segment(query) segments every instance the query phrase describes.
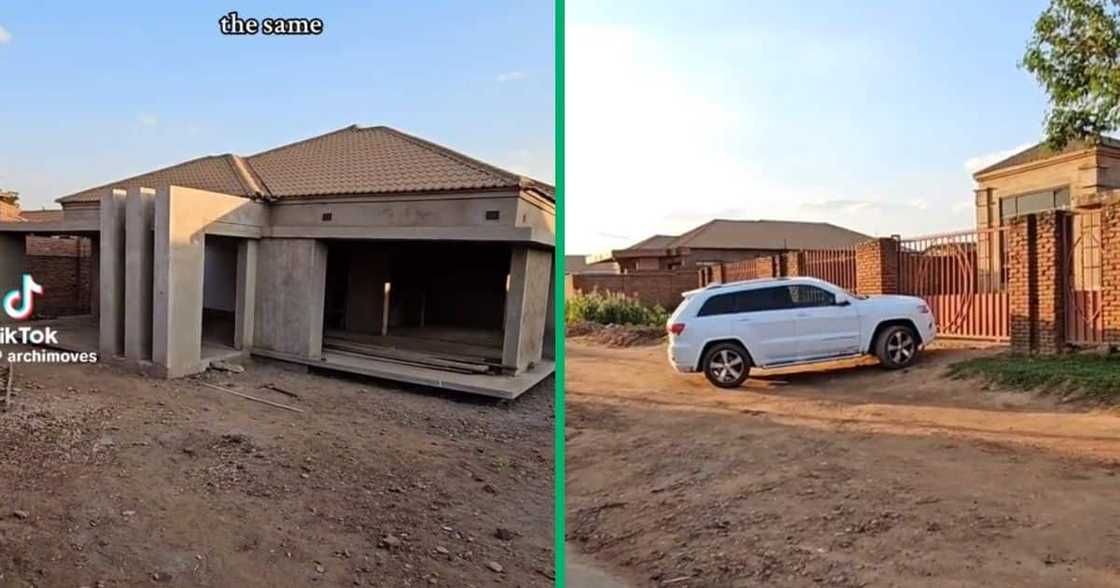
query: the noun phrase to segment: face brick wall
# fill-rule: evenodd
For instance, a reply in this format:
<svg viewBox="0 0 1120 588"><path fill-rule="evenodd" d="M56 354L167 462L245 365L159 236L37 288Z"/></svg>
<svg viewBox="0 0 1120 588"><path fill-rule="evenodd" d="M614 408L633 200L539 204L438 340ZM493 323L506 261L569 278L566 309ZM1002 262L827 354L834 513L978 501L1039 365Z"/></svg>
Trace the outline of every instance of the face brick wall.
<svg viewBox="0 0 1120 588"><path fill-rule="evenodd" d="M660 305L668 310L675 309L680 302L682 293L699 287L698 272L694 268L686 270L669 272L645 272L630 274L578 274L573 276L573 286L576 291L586 293L596 291L621 295L638 300L647 305Z"/></svg>
<svg viewBox="0 0 1120 588"><path fill-rule="evenodd" d="M1065 330L1064 319L1065 314L1064 297L1065 291L1064 270L1064 242L1068 225L1068 213L1060 211L1049 211L1037 215L1036 226L1035 245L1037 253L1037 295L1037 339L1038 351L1045 353L1055 353L1063 351Z"/></svg>
<svg viewBox="0 0 1120 588"><path fill-rule="evenodd" d="M1120 342L1120 204L1113 204L1104 208L1101 216L1102 280L1102 320L1105 340L1111 342Z"/></svg>
<svg viewBox="0 0 1120 588"><path fill-rule="evenodd" d="M899 262L898 241L890 238L879 238L859 244L856 249L856 293L871 295L898 293Z"/></svg>
<svg viewBox="0 0 1120 588"><path fill-rule="evenodd" d="M1034 265L1033 255L1034 217L1018 217L1012 220L1007 234L1008 244L1007 252L1010 324L1010 342L1012 351L1019 353L1029 352L1034 346L1032 324L1035 315L1032 277Z"/></svg>
<svg viewBox="0 0 1120 588"><path fill-rule="evenodd" d="M86 238L70 237L53 238L49 237L28 236L26 240L25 271L31 274L39 284L43 285L44 293L35 300L35 314L46 317L91 313L92 295L92 275L91 240Z"/></svg>

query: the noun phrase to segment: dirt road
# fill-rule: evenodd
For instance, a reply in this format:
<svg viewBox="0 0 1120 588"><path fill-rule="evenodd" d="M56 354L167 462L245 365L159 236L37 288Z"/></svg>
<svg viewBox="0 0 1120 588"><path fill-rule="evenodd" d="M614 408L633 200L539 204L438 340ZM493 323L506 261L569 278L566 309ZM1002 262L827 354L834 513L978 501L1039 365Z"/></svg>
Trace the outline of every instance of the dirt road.
<svg viewBox="0 0 1120 588"><path fill-rule="evenodd" d="M0 417L0 586L289 586L294 585L445 586L550 586L552 582L552 380L512 403L497 403L368 381L339 379L289 371L272 364L258 364L241 374L207 374L204 380L304 409L300 415L203 387L195 380L158 381L106 366L20 366L16 371L17 406ZM260 387L271 382L300 395L299 400Z"/></svg>
<svg viewBox="0 0 1120 588"><path fill-rule="evenodd" d="M934 349L913 369L891 373L857 362L827 366L805 373L769 372L736 392L711 388L702 377L674 375L666 365L663 346L612 349L569 341L567 349L567 472L569 542L600 565L640 586L811 586L1120 586L1120 416L1060 404L1055 398L989 389L976 382L947 380L947 365L982 350Z"/></svg>

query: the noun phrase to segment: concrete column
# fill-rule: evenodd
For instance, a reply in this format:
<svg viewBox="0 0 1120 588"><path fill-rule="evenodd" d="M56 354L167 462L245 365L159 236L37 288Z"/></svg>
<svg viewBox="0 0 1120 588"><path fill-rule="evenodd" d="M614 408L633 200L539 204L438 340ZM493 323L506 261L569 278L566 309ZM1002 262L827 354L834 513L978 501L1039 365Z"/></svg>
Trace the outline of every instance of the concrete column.
<svg viewBox="0 0 1120 588"><path fill-rule="evenodd" d="M549 294L549 276L552 260L552 251L532 248L522 245L515 245L512 249L510 275L510 285L506 300L503 348L503 364L507 368L520 373L542 358L543 342Z"/></svg>
<svg viewBox="0 0 1120 588"><path fill-rule="evenodd" d="M135 360L146 360L152 357L153 319L153 299L154 211L155 191L148 188L134 188L128 194L126 200L125 268L124 351L127 358Z"/></svg>
<svg viewBox="0 0 1120 588"><path fill-rule="evenodd" d="M256 315L255 320L254 347L304 358L319 359L322 355L323 320L326 280L327 248L323 242L312 239L268 239L260 240L258 258Z"/></svg>
<svg viewBox="0 0 1120 588"><path fill-rule="evenodd" d="M187 211L183 201L172 190L164 189L159 192L155 201L155 215L153 317L153 360L164 377L172 378L199 372L204 368L201 361L201 333L205 248L205 232L186 217Z"/></svg>
<svg viewBox="0 0 1120 588"><path fill-rule="evenodd" d="M93 317L100 317L100 239L96 237L91 238L90 261L90 311Z"/></svg>
<svg viewBox="0 0 1120 588"><path fill-rule="evenodd" d="M235 320L234 347L239 350L250 349L253 345L253 341L256 306L256 291L258 248L258 241L251 239L245 239L240 242L238 249Z"/></svg>
<svg viewBox="0 0 1120 588"><path fill-rule="evenodd" d="M543 346L542 357L549 360L555 360L556 329L555 324L555 296L556 274L556 258L554 254L550 271L547 305Z"/></svg>
<svg viewBox="0 0 1120 588"><path fill-rule="evenodd" d="M99 352L102 357L108 358L124 353L125 260L126 194L124 190L113 190L101 197L99 214L100 220L100 256L99 285L101 289L99 296Z"/></svg>

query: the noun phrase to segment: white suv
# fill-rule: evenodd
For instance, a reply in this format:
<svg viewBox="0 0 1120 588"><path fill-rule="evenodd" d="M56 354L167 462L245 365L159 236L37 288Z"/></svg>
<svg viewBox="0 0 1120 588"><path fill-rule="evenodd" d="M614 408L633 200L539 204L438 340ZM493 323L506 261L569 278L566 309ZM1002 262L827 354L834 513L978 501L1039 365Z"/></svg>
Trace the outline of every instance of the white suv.
<svg viewBox="0 0 1120 588"><path fill-rule="evenodd" d="M934 318L924 301L917 297L886 295L869 297L856 295L830 283L814 278L797 277L754 280L713 285L683 294L684 299L671 316L667 325L670 336L668 351L669 361L680 372L702 371L714 385L726 388L738 387L747 378L751 367L769 368L790 366L869 354L877 356L884 367L895 369L910 365L921 348L933 341L936 331Z"/></svg>

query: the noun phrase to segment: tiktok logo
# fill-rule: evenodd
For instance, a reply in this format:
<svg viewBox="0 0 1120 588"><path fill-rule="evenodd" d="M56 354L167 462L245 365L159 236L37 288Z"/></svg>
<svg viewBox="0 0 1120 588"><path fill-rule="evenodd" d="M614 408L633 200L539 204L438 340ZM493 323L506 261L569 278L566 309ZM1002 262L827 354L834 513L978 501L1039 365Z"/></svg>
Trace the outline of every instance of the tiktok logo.
<svg viewBox="0 0 1120 588"><path fill-rule="evenodd" d="M43 288L40 284L36 283L30 274L22 274L22 284L20 289L9 291L3 298L3 308L7 315L13 319L20 320L24 320L30 317L33 311L34 304L33 299L34 294L43 294Z"/></svg>

